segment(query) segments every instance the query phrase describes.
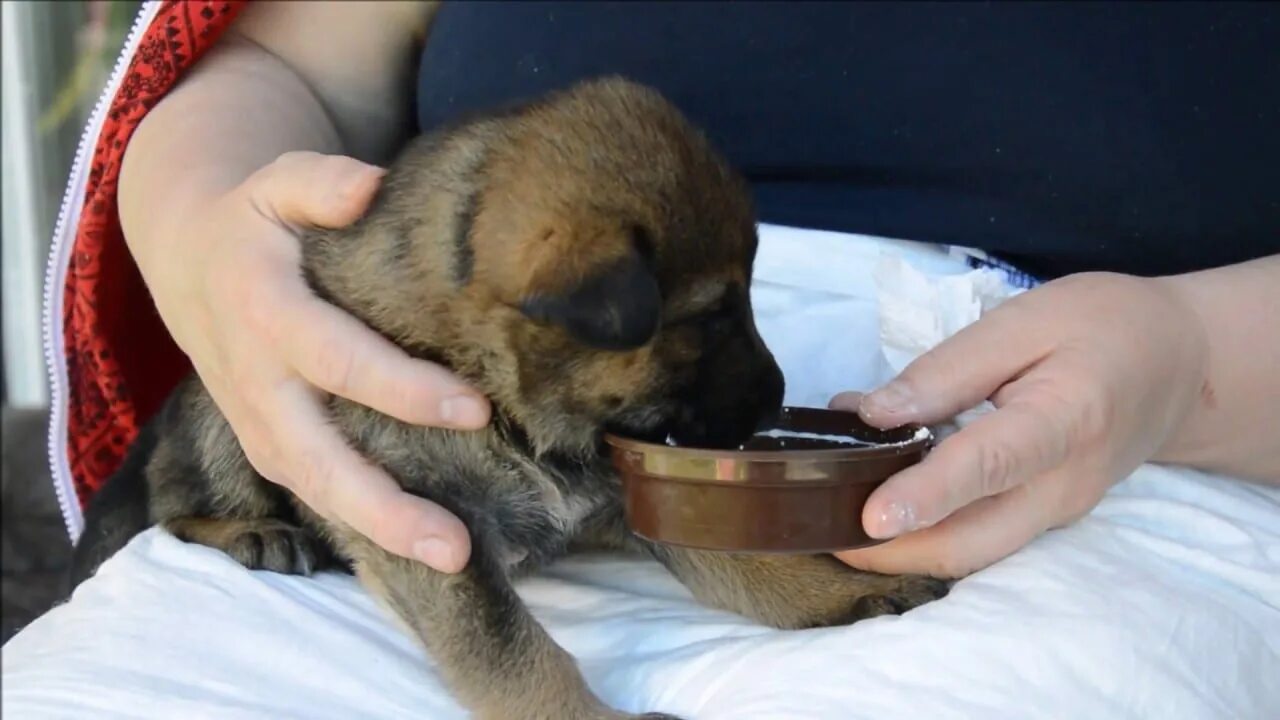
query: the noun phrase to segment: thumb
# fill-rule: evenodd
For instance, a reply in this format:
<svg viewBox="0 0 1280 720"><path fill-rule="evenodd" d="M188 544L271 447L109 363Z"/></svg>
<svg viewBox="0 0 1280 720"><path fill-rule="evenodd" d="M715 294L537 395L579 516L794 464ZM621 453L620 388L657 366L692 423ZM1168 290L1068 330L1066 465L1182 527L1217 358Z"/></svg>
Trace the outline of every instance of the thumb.
<svg viewBox="0 0 1280 720"><path fill-rule="evenodd" d="M272 220L292 228L314 226L334 228L349 225L363 214L377 189L386 170L346 156L321 154L313 152L290 152L284 154L249 178L244 186L255 206Z"/></svg>

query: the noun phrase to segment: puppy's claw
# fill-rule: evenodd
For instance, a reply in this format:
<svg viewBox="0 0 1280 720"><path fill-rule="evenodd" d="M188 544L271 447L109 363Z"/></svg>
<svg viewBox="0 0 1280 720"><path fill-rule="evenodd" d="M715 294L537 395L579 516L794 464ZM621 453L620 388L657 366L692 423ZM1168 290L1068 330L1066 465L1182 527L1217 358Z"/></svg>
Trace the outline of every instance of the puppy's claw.
<svg viewBox="0 0 1280 720"><path fill-rule="evenodd" d="M268 519L243 520L235 519L179 518L165 522L166 527L181 540L200 544L220 550L250 570L267 570L284 574L309 575L324 566L329 556L328 551L314 534L307 530L278 520Z"/></svg>
<svg viewBox="0 0 1280 720"><path fill-rule="evenodd" d="M950 588L950 582L926 576L912 576L897 577L896 586L884 593L865 595L856 600L851 610L850 617L852 621L867 619L883 615L899 615L920 606L946 596Z"/></svg>
<svg viewBox="0 0 1280 720"><path fill-rule="evenodd" d="M264 527L254 530L248 530L233 542L227 550L228 554L249 569L261 569L285 574L310 575L318 565L319 549L314 537L308 532L296 527L281 524L273 527Z"/></svg>

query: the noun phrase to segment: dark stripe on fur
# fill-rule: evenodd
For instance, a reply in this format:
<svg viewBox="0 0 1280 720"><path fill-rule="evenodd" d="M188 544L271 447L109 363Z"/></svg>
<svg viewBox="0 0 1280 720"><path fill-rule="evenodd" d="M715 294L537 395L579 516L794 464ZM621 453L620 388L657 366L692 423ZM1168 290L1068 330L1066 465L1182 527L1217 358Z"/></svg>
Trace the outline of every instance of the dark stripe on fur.
<svg viewBox="0 0 1280 720"><path fill-rule="evenodd" d="M142 428L120 468L95 495L85 513L85 527L74 548L69 570L68 594L94 574L103 563L149 526L149 489L144 472L158 441L158 425L163 422L163 412L158 414Z"/></svg>

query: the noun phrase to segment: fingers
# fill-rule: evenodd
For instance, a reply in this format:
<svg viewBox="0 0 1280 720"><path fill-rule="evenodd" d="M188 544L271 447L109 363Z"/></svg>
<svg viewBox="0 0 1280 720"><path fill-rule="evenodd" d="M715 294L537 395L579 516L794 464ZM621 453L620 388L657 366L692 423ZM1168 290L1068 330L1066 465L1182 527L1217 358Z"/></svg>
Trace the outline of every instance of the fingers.
<svg viewBox="0 0 1280 720"><path fill-rule="evenodd" d="M911 363L890 383L864 397L859 410L864 420L877 427L894 427L909 423L932 423L948 419L981 403L1003 384L1046 356L1051 348L1048 338L1036 329L1045 326L1045 318L1035 318L1036 306L1025 301L1029 293L1011 300L960 331Z"/></svg>
<svg viewBox="0 0 1280 720"><path fill-rule="evenodd" d="M856 391L847 391L835 395L829 402L828 409L852 412L857 412L861 405L864 394Z"/></svg>
<svg viewBox="0 0 1280 720"><path fill-rule="evenodd" d="M470 553L470 538L466 526L452 513L424 499L405 493L387 474L364 460L326 420L326 411L313 388L296 376L254 389L233 382L231 391L216 380L228 380L215 372L201 372L212 382L205 384L231 425L250 462L264 477L293 491L307 506L326 518L342 522L394 554L416 559L441 572L454 573L465 567ZM254 386L273 375L259 371L250 375Z"/></svg>
<svg viewBox="0 0 1280 720"><path fill-rule="evenodd" d="M311 508L325 517L344 523L390 552L420 561L442 572L453 573L465 568L470 552L470 538L466 527L456 516L436 504L404 492L388 475L371 465L349 446L334 428L322 420L324 411L319 402L301 383L282 385L278 416L272 419L279 448L277 459L286 478L280 479Z"/></svg>
<svg viewBox="0 0 1280 720"><path fill-rule="evenodd" d="M486 399L444 368L412 357L347 314L310 294L300 294L283 308L280 317L287 327L280 341L288 362L309 382L332 394L346 398L406 422L428 426L476 429L488 424L491 407Z"/></svg>
<svg viewBox="0 0 1280 720"><path fill-rule="evenodd" d="M243 186L254 206L271 219L293 228L305 226L340 227L350 224L362 215L377 189L385 170L348 157L305 152L291 152L285 154L249 178Z"/></svg>
<svg viewBox="0 0 1280 720"><path fill-rule="evenodd" d="M377 190L383 171L350 158L290 152L253 175L228 198L229 206L240 210L243 225L228 232L241 242L221 245L204 264L211 278L202 296L211 325L203 352L192 353L193 361L256 469L270 480L287 487L317 513L350 526L390 552L419 560L445 573L463 569L470 555L470 537L463 523L443 507L406 493L384 472L361 457L327 421L327 413L317 388L352 400L407 422L470 429L488 423L489 403L442 367L415 359L353 317L315 297L299 274L296 231L303 226L341 227L358 220Z"/></svg>
<svg viewBox="0 0 1280 720"><path fill-rule="evenodd" d="M855 568L886 574L925 574L941 578L958 578L989 566L1018 550L1053 525L1054 505L1046 490L1054 480L1046 479L1020 485L1005 493L980 500L958 511L937 525L895 539L879 546L836 553L836 557Z"/></svg>
<svg viewBox="0 0 1280 720"><path fill-rule="evenodd" d="M863 522L868 534L877 538L889 538L937 524L954 512L976 501L1014 489L1027 480L1057 467L1068 459L1070 435L1066 425L1070 420L1065 411L1057 411L1028 399L1016 399L946 439L920 463L898 473L873 492L864 507Z"/></svg>
<svg viewBox="0 0 1280 720"><path fill-rule="evenodd" d="M249 270L243 273L244 291L236 294L237 301L251 304L246 310L251 322L281 350L284 361L315 386L412 424L474 430L487 424L491 412L488 401L441 366L413 358L350 315L316 297L296 276L296 258L291 253L273 258L264 278L252 278ZM289 225L342 225L357 219L375 190L382 171L349 158L308 153L288 153L247 181L246 188L259 210Z"/></svg>

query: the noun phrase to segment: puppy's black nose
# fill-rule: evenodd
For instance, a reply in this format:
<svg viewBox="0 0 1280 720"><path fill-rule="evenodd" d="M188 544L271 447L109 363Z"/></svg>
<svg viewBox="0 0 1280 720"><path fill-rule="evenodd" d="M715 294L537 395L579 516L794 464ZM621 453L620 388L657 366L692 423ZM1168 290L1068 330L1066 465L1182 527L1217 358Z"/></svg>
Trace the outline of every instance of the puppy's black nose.
<svg viewBox="0 0 1280 720"><path fill-rule="evenodd" d="M757 423L754 432L759 432L770 429L779 421L782 409L785 392L785 384L784 377L779 367L773 362L767 362L760 373Z"/></svg>

